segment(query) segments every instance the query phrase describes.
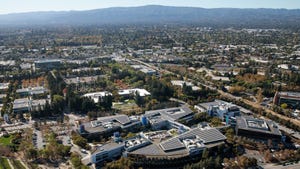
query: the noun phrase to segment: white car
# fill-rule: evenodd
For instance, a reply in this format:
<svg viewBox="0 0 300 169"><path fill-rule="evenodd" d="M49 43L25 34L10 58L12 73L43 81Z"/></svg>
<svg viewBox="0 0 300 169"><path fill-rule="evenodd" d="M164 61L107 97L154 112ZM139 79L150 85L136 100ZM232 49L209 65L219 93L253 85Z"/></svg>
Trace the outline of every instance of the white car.
<svg viewBox="0 0 300 169"><path fill-rule="evenodd" d="M81 149L81 152L87 154L87 151L85 149Z"/></svg>

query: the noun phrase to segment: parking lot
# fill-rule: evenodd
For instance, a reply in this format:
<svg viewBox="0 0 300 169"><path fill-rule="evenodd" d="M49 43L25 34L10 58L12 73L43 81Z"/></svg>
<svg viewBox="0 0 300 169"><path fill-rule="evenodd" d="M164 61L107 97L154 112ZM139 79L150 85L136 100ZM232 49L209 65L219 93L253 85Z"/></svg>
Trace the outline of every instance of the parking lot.
<svg viewBox="0 0 300 169"><path fill-rule="evenodd" d="M44 139L43 139L41 131L37 130L34 130L33 139L33 143L36 148L41 149L44 147L45 143Z"/></svg>

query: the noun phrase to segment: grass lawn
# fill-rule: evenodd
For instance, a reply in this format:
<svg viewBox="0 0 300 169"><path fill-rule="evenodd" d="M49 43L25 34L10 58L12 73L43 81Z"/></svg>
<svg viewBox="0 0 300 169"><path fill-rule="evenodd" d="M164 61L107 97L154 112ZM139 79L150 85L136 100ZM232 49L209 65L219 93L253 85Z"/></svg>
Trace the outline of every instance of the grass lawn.
<svg viewBox="0 0 300 169"><path fill-rule="evenodd" d="M114 103L113 104L113 108L116 109L120 110L125 111L136 109L140 108L138 106L134 101L135 100L128 100L124 102Z"/></svg>
<svg viewBox="0 0 300 169"><path fill-rule="evenodd" d="M11 141L13 137L11 134L9 137L0 137L0 144L3 145L8 146L6 145L11 145Z"/></svg>
<svg viewBox="0 0 300 169"><path fill-rule="evenodd" d="M11 167L10 167L8 162L7 159L8 158L0 157L0 169L11 169Z"/></svg>
<svg viewBox="0 0 300 169"><path fill-rule="evenodd" d="M14 160L10 160L12 164L14 167L14 168L19 169L26 169L19 160L12 159Z"/></svg>

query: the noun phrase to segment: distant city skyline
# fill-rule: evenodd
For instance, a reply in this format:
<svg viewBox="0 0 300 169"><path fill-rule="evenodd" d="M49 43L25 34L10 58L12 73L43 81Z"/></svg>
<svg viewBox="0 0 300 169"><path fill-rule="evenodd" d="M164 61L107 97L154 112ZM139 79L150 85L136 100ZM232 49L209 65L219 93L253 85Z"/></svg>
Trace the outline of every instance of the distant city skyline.
<svg viewBox="0 0 300 169"><path fill-rule="evenodd" d="M127 7L149 5L154 5L177 6L195 7L212 8L277 8L296 9L300 9L300 0L251 0L247 1L243 0L183 0L185 1L179 0L83 0L21 0L1 0L0 14L17 13L25 12L42 11L58 11L81 10L87 10L103 8L116 7Z"/></svg>

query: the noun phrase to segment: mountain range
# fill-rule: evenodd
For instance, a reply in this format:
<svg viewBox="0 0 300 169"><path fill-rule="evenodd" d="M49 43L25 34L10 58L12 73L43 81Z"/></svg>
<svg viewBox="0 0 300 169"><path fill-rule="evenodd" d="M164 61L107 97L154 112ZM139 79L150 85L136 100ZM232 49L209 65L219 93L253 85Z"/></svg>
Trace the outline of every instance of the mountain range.
<svg viewBox="0 0 300 169"><path fill-rule="evenodd" d="M26 13L6 14L0 15L0 26L6 26L17 25L21 26L42 25L94 25L129 24L192 24L202 26L235 27L262 28L300 28L300 9L295 9L291 10L285 9L249 9L227 8L215 8L211 9L191 7L173 7L167 6L149 5L151 6L131 7L119 7L82 11L42 12L32 12Z"/></svg>

